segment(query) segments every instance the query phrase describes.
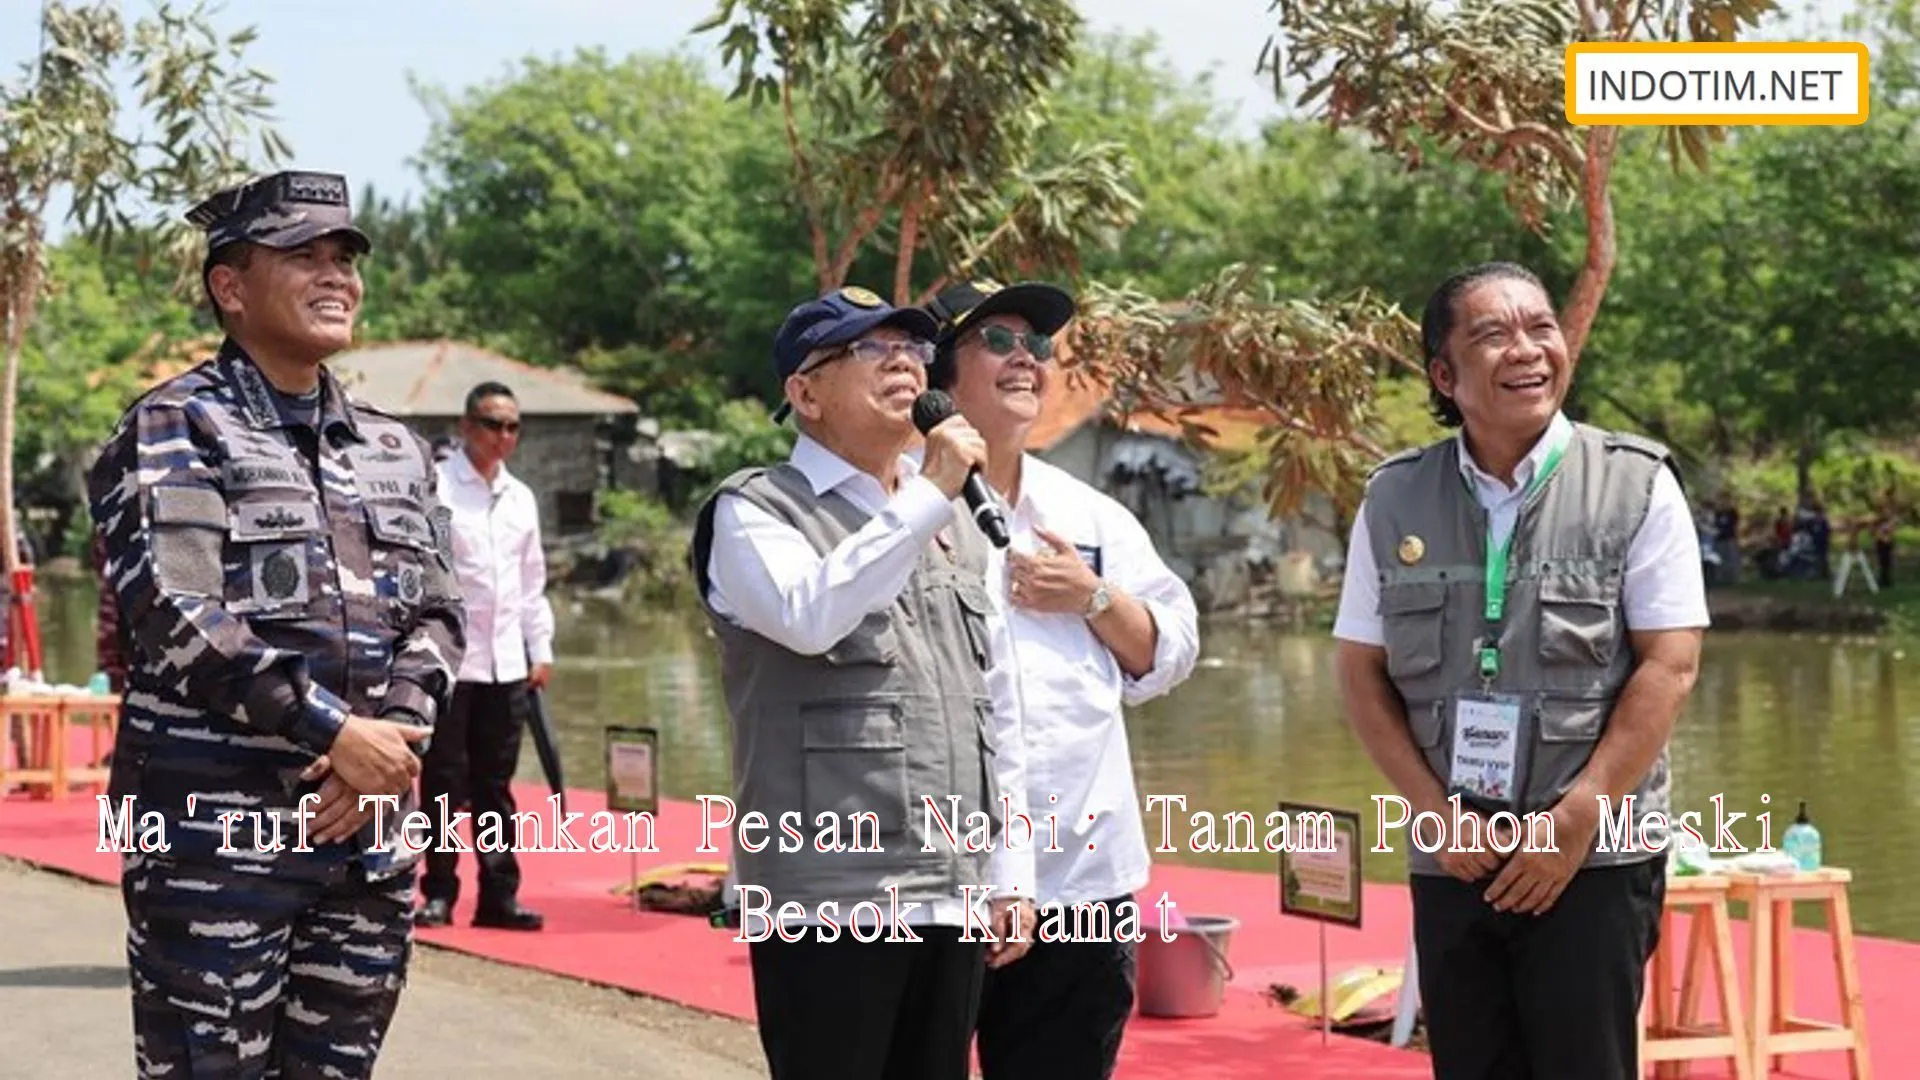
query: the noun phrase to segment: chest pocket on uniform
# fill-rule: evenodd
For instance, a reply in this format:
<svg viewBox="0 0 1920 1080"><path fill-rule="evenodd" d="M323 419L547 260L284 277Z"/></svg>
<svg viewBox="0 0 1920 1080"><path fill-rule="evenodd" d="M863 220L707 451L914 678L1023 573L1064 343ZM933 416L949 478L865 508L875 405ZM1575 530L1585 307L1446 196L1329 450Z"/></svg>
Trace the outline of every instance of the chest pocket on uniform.
<svg viewBox="0 0 1920 1080"><path fill-rule="evenodd" d="M318 593L314 564L324 561L318 547L325 528L318 505L298 498L242 502L228 508L228 556L226 564L228 610L254 618L290 618L303 616Z"/></svg>
<svg viewBox="0 0 1920 1080"><path fill-rule="evenodd" d="M421 602L425 591L426 561L435 551L433 531L425 514L415 507L402 504L369 502L365 506L371 539L371 551L376 595L401 607L412 608Z"/></svg>

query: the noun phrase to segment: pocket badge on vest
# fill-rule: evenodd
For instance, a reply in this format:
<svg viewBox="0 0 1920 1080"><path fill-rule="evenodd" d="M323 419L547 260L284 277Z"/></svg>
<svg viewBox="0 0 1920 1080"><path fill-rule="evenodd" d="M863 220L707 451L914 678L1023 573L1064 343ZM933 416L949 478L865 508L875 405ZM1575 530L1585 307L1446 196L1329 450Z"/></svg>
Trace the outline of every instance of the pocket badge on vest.
<svg viewBox="0 0 1920 1080"><path fill-rule="evenodd" d="M1461 694L1452 698L1452 733L1449 776L1451 794L1459 794L1464 805L1488 813L1517 809L1519 796L1517 780L1521 740L1522 699L1518 696L1490 694Z"/></svg>

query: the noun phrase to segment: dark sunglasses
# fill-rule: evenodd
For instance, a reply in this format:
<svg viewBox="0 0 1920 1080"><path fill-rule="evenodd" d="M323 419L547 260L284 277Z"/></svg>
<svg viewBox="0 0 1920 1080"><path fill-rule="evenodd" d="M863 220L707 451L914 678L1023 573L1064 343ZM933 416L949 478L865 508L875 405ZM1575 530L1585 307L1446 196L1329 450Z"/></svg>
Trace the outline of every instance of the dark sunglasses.
<svg viewBox="0 0 1920 1080"><path fill-rule="evenodd" d="M503 420L491 417L481 416L476 416L471 418L474 422L487 429L499 433L518 434L521 428L521 423L517 420Z"/></svg>
<svg viewBox="0 0 1920 1080"><path fill-rule="evenodd" d="M1045 363L1053 357L1054 349L1052 338L1035 332L1021 334L1003 325L994 324L984 327L980 332L980 338L989 352L999 356L1010 356L1018 346L1023 346L1034 359Z"/></svg>

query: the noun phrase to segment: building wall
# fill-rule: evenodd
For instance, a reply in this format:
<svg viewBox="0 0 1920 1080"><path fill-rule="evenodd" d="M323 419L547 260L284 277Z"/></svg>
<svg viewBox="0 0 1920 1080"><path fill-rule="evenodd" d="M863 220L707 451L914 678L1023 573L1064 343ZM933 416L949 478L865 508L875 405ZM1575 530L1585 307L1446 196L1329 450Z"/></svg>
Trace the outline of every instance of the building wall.
<svg viewBox="0 0 1920 1080"><path fill-rule="evenodd" d="M607 469L607 451L597 434L597 418L591 416L524 417L520 445L507 463L509 470L531 488L539 505L543 542L592 532L594 496ZM451 418L414 418L411 425L428 441L444 436L457 438L457 422Z"/></svg>
<svg viewBox="0 0 1920 1080"><path fill-rule="evenodd" d="M1257 491L1226 498L1204 492L1202 456L1178 440L1129 432L1090 422L1039 455L1111 496L1135 514L1172 570L1193 588L1202 611L1226 611L1247 607L1257 593L1308 591L1337 573L1344 556L1344 540L1327 526L1334 519L1327 499L1311 497L1302 516L1274 521Z"/></svg>

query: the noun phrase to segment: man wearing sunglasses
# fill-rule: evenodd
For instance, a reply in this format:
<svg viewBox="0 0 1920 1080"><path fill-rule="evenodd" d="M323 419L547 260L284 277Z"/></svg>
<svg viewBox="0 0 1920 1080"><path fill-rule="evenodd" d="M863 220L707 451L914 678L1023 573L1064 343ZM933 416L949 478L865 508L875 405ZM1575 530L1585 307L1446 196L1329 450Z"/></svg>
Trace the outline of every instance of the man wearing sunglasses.
<svg viewBox="0 0 1920 1080"><path fill-rule="evenodd" d="M1059 823L1060 836L1035 850L1040 919L1066 928L1069 940L1036 939L1022 963L989 971L981 1006L979 1050L985 1080L1111 1076L1134 999L1135 943L1111 931L1140 906L1133 894L1148 882L1150 862L1131 765L1122 707L1166 693L1190 675L1198 654L1197 614L1189 589L1162 561L1137 519L1118 502L1025 450L1053 374L1054 338L1076 312L1072 297L1049 284L958 284L935 297L928 309L942 321L930 383L947 391L987 443L987 484L1004 503L1011 544L993 555L987 581L1008 603L1018 694L1028 746L1027 803Z"/></svg>
<svg viewBox="0 0 1920 1080"><path fill-rule="evenodd" d="M441 491L451 513L454 565L465 601L468 635L450 706L424 759L421 777L422 799L434 827L426 857L416 926L447 926L459 893L457 814L470 810L478 884L473 926L526 932L542 929L543 917L518 903L519 868L513 849L516 805L511 786L531 705L529 694L547 685L553 658L554 616L545 594L546 572L535 493L505 465L518 445L522 422L514 393L501 382L483 382L468 392L460 425L461 443L436 465Z"/></svg>
<svg viewBox="0 0 1920 1080"><path fill-rule="evenodd" d="M754 983L760 1036L774 1080L965 1080L985 963L1015 959L1026 947L1005 932L1016 911L1031 934L1032 836L1003 826L1002 788L1021 814L1023 742L1009 686L1005 628L984 588L987 542L958 499L969 471L986 461L981 437L958 415L930 429L920 465L904 453L916 439L911 407L925 388L934 322L919 308L893 308L870 291L851 286L794 308L776 336L773 361L799 434L786 462L736 472L701 509L690 554L700 596L717 638L733 732L734 818L733 873ZM950 839L928 811L930 803L949 824L966 819L989 826L987 849ZM767 827L747 828L749 814L762 814Z"/></svg>

